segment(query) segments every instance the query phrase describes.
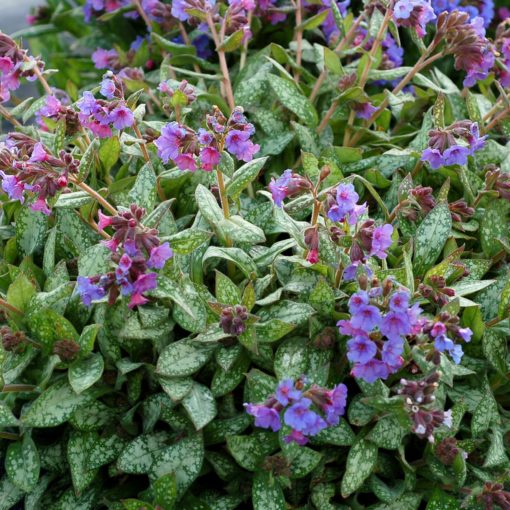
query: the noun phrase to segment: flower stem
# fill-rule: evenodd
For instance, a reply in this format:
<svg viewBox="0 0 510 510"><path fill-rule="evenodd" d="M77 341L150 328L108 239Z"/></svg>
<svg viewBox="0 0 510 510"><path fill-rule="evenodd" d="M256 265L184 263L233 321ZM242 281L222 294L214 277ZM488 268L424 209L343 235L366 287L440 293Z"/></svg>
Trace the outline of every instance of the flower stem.
<svg viewBox="0 0 510 510"><path fill-rule="evenodd" d="M329 108L321 122L317 128L317 133L320 134L325 129L328 124L329 121L333 115L338 105L338 100L334 100L331 104Z"/></svg>
<svg viewBox="0 0 510 510"><path fill-rule="evenodd" d="M1 105L0 106L0 115L3 117L14 126L17 127L22 127L22 124L16 119Z"/></svg>
<svg viewBox="0 0 510 510"><path fill-rule="evenodd" d="M490 131L493 128L501 121L510 114L510 107L507 107L497 115L491 120L488 125L483 128L483 132L486 133Z"/></svg>
<svg viewBox="0 0 510 510"><path fill-rule="evenodd" d="M34 72L37 78L41 84L43 88L48 95L53 95L53 92L51 88L37 65L34 68Z"/></svg>
<svg viewBox="0 0 510 510"><path fill-rule="evenodd" d="M133 2L138 12L144 21L146 25L149 32L153 31L152 30L152 23L141 5L139 0L133 0Z"/></svg>
<svg viewBox="0 0 510 510"><path fill-rule="evenodd" d="M23 313L21 310L14 306L10 304L6 301L4 299L0 298L0 308L2 308L8 311L21 315L23 315Z"/></svg>
<svg viewBox="0 0 510 510"><path fill-rule="evenodd" d="M245 41L243 44L243 48L241 52L240 61L240 70L241 70L245 67L247 58L248 51L248 47L249 41L247 37ZM253 15L253 11L249 11L248 14L247 19L247 23L248 27L251 27Z"/></svg>
<svg viewBox="0 0 510 510"><path fill-rule="evenodd" d="M135 121L132 127L136 135L139 140L142 140L139 144L141 150L144 158L147 163L151 162L149 154L147 150L145 142L143 138L143 136L136 122L137 121Z"/></svg>
<svg viewBox="0 0 510 510"><path fill-rule="evenodd" d="M296 28L295 32L296 46L296 65L301 67L302 59L302 51L303 35L303 31L300 26L302 23L302 9L301 0L296 0L295 5L295 12ZM295 70L294 77L296 83L299 83L300 75L299 70Z"/></svg>
<svg viewBox="0 0 510 510"><path fill-rule="evenodd" d="M226 195L226 190L223 175L221 171L218 168L216 171L217 180L220 196L221 203L224 217L227 219L230 217L230 212L227 194Z"/></svg>
<svg viewBox="0 0 510 510"><path fill-rule="evenodd" d="M475 201L475 198L469 181L467 175L465 166L459 166L457 172L460 180L463 186L466 197L469 205L473 205Z"/></svg>
<svg viewBox="0 0 510 510"><path fill-rule="evenodd" d="M115 207L114 207L98 193L83 182L80 182L70 176L70 181L78 187L88 194L104 207L107 210L112 214L117 216L118 212Z"/></svg>
<svg viewBox="0 0 510 510"><path fill-rule="evenodd" d="M4 439L16 441L20 439L20 436L16 434L7 432L0 432L0 439Z"/></svg>
<svg viewBox="0 0 510 510"><path fill-rule="evenodd" d="M223 21L221 32L222 34L221 40L216 29L211 13L207 13L207 22L211 32L218 56L223 77L223 83L224 85L226 98L230 109L233 110L235 106L235 102L226 58L225 53L222 49L219 49L224 39L225 28L225 21Z"/></svg>
<svg viewBox="0 0 510 510"><path fill-rule="evenodd" d="M3 393L12 392L31 392L36 390L37 386L25 384L7 384L3 386L2 391Z"/></svg>

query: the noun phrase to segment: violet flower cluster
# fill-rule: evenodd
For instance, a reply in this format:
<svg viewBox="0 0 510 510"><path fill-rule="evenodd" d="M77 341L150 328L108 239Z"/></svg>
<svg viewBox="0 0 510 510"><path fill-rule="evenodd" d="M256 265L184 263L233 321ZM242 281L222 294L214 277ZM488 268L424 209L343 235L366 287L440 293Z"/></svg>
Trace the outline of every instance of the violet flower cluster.
<svg viewBox="0 0 510 510"><path fill-rule="evenodd" d="M484 20L485 27L489 26L493 18L495 13L493 0L431 0L432 7L437 15L445 11L451 12L455 10L467 13L470 17L472 19L479 16Z"/></svg>
<svg viewBox="0 0 510 510"><path fill-rule="evenodd" d="M158 154L165 164L171 160L179 169L194 171L198 168L211 172L219 163L221 158L221 153L224 148L239 160L247 162L252 160L254 155L259 151L260 145L252 143L251 138L255 131L254 126L248 122L241 107L236 107L228 119L216 108L213 114L206 117L207 129L201 128L196 132L188 126L176 122L172 122L164 126L161 131L161 136L154 141L158 150Z"/></svg>
<svg viewBox="0 0 510 510"><path fill-rule="evenodd" d="M446 312L441 312L435 320L426 322L423 326L423 332L429 335L434 342L434 347L437 352L448 353L456 364L460 364L463 354L463 350L461 344L455 344L453 339L457 338L465 342L470 342L473 333L471 329L467 327L464 328L459 326L459 318Z"/></svg>
<svg viewBox="0 0 510 510"><path fill-rule="evenodd" d="M83 9L84 14L86 22L90 22L93 17L98 17L102 14L112 12L118 9L132 5L131 0L86 0ZM131 17L138 17L137 13L134 10L128 14Z"/></svg>
<svg viewBox="0 0 510 510"><path fill-rule="evenodd" d="M78 276L76 290L85 305L90 306L93 301L100 300L108 294L108 304L115 303L119 295L131 298L128 305L131 308L145 304L148 300L144 293L157 288L157 273L148 271L151 269L162 269L173 254L168 242L162 243L158 237L158 231L144 226L141 221L145 214L144 209L132 204L128 210L121 212L114 216L107 216L99 212L99 221L98 226L101 231L110 226L115 232L110 240L102 242L112 253L112 260L115 264L115 269L105 274L88 277Z"/></svg>
<svg viewBox="0 0 510 510"><path fill-rule="evenodd" d="M0 33L0 104L9 101L11 96L11 92L19 88L21 84L20 79L25 78L29 81L33 81L37 79L34 68L38 68L41 72L44 68L44 64L40 59L36 59L27 55L27 51L20 48L13 39L4 34Z"/></svg>
<svg viewBox="0 0 510 510"><path fill-rule="evenodd" d="M404 379L400 381L401 387L397 392L404 397L405 406L412 422L412 430L418 437L428 439L432 444L434 441L434 433L437 428L441 426L452 427L452 410L445 411L438 409L433 409L436 399L434 394L438 387L439 376L439 372L434 372L421 380L411 381Z"/></svg>
<svg viewBox="0 0 510 510"><path fill-rule="evenodd" d="M42 143L36 141L23 134L11 133L0 149L0 169L1 185L3 190L11 200L16 200L23 204L26 199L30 201L30 209L41 212L46 215L51 215L51 210L48 201L52 198L61 190L67 186L69 174L76 173L79 167L79 161L74 159L71 154L61 151L58 158L51 155Z"/></svg>
<svg viewBox="0 0 510 510"><path fill-rule="evenodd" d="M347 343L347 357L353 364L351 374L372 384L378 379L385 379L390 375L398 371L403 364L402 354L404 347L404 341L407 336L414 335L421 331L420 315L422 311L418 304L410 305L410 293L406 289L400 288L391 293L391 282L385 282L382 287L372 287L369 291L361 290L352 295L349 301L349 312L351 316L349 320L342 320L337 323L341 334L350 337Z"/></svg>
<svg viewBox="0 0 510 510"><path fill-rule="evenodd" d="M90 91L84 91L82 98L76 103L80 111L79 118L81 125L91 130L94 135L103 138L111 137L113 128L120 130L131 127L134 123L134 117L133 113L127 105L124 99L124 88L121 80L109 71L102 80L100 93L108 100L96 99Z"/></svg>
<svg viewBox="0 0 510 510"><path fill-rule="evenodd" d="M279 383L274 394L270 395L263 404L244 403L247 413L255 417L255 425L262 428L270 429L276 432L282 428L282 423L290 428L290 433L284 438L287 443L294 442L300 445L306 444L310 438L328 427L338 425L340 417L344 415L348 390L344 384L340 384L329 390L315 384L309 385L305 377L302 377L296 381L285 379Z"/></svg>
<svg viewBox="0 0 510 510"><path fill-rule="evenodd" d="M456 165L463 165L467 164L468 156L472 156L477 151L484 147L487 136L480 136L478 124L467 120L462 121L457 121L445 128L437 128L429 131L429 137L428 148L423 151L421 160L429 163L432 169L437 169L443 166Z"/></svg>

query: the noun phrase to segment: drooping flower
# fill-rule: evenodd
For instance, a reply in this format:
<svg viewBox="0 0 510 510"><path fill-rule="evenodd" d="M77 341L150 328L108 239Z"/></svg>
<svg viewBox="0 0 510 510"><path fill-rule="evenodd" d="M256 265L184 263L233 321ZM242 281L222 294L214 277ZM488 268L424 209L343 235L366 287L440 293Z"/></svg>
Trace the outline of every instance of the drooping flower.
<svg viewBox="0 0 510 510"><path fill-rule="evenodd" d="M430 22L437 18L429 0L399 0L395 3L393 16L398 25L413 28L420 37L424 36L426 32L426 25Z"/></svg>

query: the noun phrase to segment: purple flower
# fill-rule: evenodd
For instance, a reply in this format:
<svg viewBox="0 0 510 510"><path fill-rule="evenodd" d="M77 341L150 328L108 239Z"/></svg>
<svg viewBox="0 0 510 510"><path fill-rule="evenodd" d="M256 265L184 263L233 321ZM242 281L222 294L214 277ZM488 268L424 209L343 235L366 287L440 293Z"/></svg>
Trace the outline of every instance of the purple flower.
<svg viewBox="0 0 510 510"><path fill-rule="evenodd" d="M347 357L351 362L356 363L365 363L372 359L377 353L377 348L376 344L367 337L363 336L357 336L347 342L348 351L347 353Z"/></svg>
<svg viewBox="0 0 510 510"><path fill-rule="evenodd" d="M364 331L368 332L372 331L375 327L379 326L381 322L381 316L378 308L372 305L363 305L358 308L355 314L353 314L351 319L351 323L354 328L358 328Z"/></svg>
<svg viewBox="0 0 510 510"><path fill-rule="evenodd" d="M157 287L157 273L149 273L138 276L137 280L133 284L132 293L130 301L128 305L129 308L133 308L144 304L148 302L148 300L142 294Z"/></svg>
<svg viewBox="0 0 510 510"><path fill-rule="evenodd" d="M444 151L443 156L446 165L463 165L467 164L467 158L470 152L470 150L466 147L458 145L453 145Z"/></svg>
<svg viewBox="0 0 510 510"><path fill-rule="evenodd" d="M283 204L283 200L287 197L288 192L288 188L290 184L293 177L292 170L288 169L277 179L272 178L272 179L268 187L272 194L272 197L276 205L281 208Z"/></svg>
<svg viewBox="0 0 510 510"><path fill-rule="evenodd" d="M431 336L434 338L445 335L447 330L445 325L441 322L437 321L439 322L434 323L434 324L430 332Z"/></svg>
<svg viewBox="0 0 510 510"><path fill-rule="evenodd" d="M310 409L312 401L307 398L302 398L301 400L295 403L286 410L284 416L284 420L285 424L306 435L315 435L327 426L326 422L315 412Z"/></svg>
<svg viewBox="0 0 510 510"><path fill-rule="evenodd" d="M485 141L488 135L480 137L479 132L479 127L477 123L473 122L470 127L470 131L471 135L467 140L470 144L469 149L469 155L473 155L477 151L481 149L485 146Z"/></svg>
<svg viewBox="0 0 510 510"><path fill-rule="evenodd" d="M355 208L359 197L352 183L348 183L346 184L341 184L337 187L336 196L336 204L329 208L328 213L328 217L333 221L343 221L346 215L349 215Z"/></svg>
<svg viewBox="0 0 510 510"><path fill-rule="evenodd" d="M6 174L2 171L0 171L0 175L2 178L2 188L7 194L11 200L16 200L20 201L20 203L24 204L24 198L23 194L24 190L24 184L15 176Z"/></svg>
<svg viewBox="0 0 510 510"><path fill-rule="evenodd" d="M410 296L408 292L403 290L395 292L391 297L389 304L390 310L396 312L402 313L407 312L409 305Z"/></svg>
<svg viewBox="0 0 510 510"><path fill-rule="evenodd" d="M391 246L392 242L391 237L393 233L393 226L390 224L385 224L374 229L373 233L371 250L370 251L370 256L375 255L381 259L385 259L387 256L386 250Z"/></svg>
<svg viewBox="0 0 510 510"><path fill-rule="evenodd" d="M47 152L46 152L42 143L39 142L35 144L31 155L29 161L33 163L36 162L43 162L48 160L49 156Z"/></svg>
<svg viewBox="0 0 510 510"><path fill-rule="evenodd" d="M95 284L92 284L90 278L81 276L77 277L77 282L76 291L80 296L83 302L86 306L90 306L93 301L98 300L105 296L106 292L103 288Z"/></svg>
<svg viewBox="0 0 510 510"><path fill-rule="evenodd" d="M392 339L397 339L398 337L407 335L411 333L411 325L407 314L390 311L383 319L380 326L380 330L387 338Z"/></svg>
<svg viewBox="0 0 510 510"><path fill-rule="evenodd" d="M403 361L402 357L403 349L403 339L390 339L384 343L381 354L382 361L388 365L393 369L398 369L402 365Z"/></svg>
<svg viewBox="0 0 510 510"><path fill-rule="evenodd" d="M92 55L91 57L94 64L97 69L112 69L112 63L118 59L118 52L114 49L106 50L99 47Z"/></svg>
<svg viewBox="0 0 510 510"><path fill-rule="evenodd" d="M192 154L190 154L184 153L177 156L174 161L177 166L180 170L186 170L195 171L196 169L196 163L195 159Z"/></svg>
<svg viewBox="0 0 510 510"><path fill-rule="evenodd" d="M99 107L97 101L94 96L90 91L85 91L81 99L76 103L81 112L86 115L92 115L97 112Z"/></svg>
<svg viewBox="0 0 510 510"><path fill-rule="evenodd" d="M447 352L451 351L454 347L454 342L449 338L445 335L439 335L435 338L434 345L435 349L439 351L440 352Z"/></svg>
<svg viewBox="0 0 510 510"><path fill-rule="evenodd" d="M147 263L148 268L162 269L167 261L173 256L173 252L170 247L168 242L165 243L153 248L150 253L150 257Z"/></svg>
<svg viewBox="0 0 510 510"><path fill-rule="evenodd" d="M113 99L116 88L115 83L112 79L108 78L102 79L100 93L105 97L108 99Z"/></svg>
<svg viewBox="0 0 510 510"><path fill-rule="evenodd" d="M387 365L382 361L377 359L373 359L363 364L355 364L352 369L351 373L354 377L362 379L369 383L373 383L378 379L386 379L389 374L389 370Z"/></svg>
<svg viewBox="0 0 510 510"><path fill-rule="evenodd" d="M253 144L250 139L251 134L250 131L233 129L229 131L225 139L226 148L229 152L237 157L237 159L247 162L251 161L255 153L259 151L260 147L258 144Z"/></svg>
<svg viewBox="0 0 510 510"><path fill-rule="evenodd" d="M438 169L446 164L443 156L438 149L434 149L429 147L429 148L425 149L422 154L421 161L428 162L432 169Z"/></svg>
<svg viewBox="0 0 510 510"><path fill-rule="evenodd" d="M45 199L39 197L37 200L30 205L30 209L34 211L38 211L48 216L52 213L51 212Z"/></svg>
<svg viewBox="0 0 510 510"><path fill-rule="evenodd" d="M321 407L326 416L327 424L331 426L339 424L339 417L344 416L347 398L347 387L343 384L339 384L325 394L329 401L329 402Z"/></svg>
<svg viewBox="0 0 510 510"><path fill-rule="evenodd" d="M368 120L377 109L377 108L373 106L370 102L367 102L363 103L357 103L353 105L353 108L356 113L356 117L362 119Z"/></svg>
<svg viewBox="0 0 510 510"><path fill-rule="evenodd" d="M297 443L298 445L302 446L308 443L308 439L303 433L296 430L291 430L290 434L286 435L284 439L287 444L293 442Z"/></svg>
<svg viewBox="0 0 510 510"><path fill-rule="evenodd" d="M255 425L262 428L271 429L275 432L281 428L281 423L279 413L273 408L268 407L264 405L250 404L244 404L246 409L247 413L255 417Z"/></svg>
<svg viewBox="0 0 510 510"><path fill-rule="evenodd" d="M302 395L301 391L295 388L294 381L290 379L285 379L279 383L275 393L275 396L279 403L284 406L287 406L290 402L299 400Z"/></svg>
<svg viewBox="0 0 510 510"><path fill-rule="evenodd" d="M348 303L350 313L353 314L359 310L361 306L369 304L369 297L366 291L361 290L351 296Z"/></svg>
<svg viewBox="0 0 510 510"><path fill-rule="evenodd" d="M134 116L132 111L128 108L124 106L117 106L110 114L108 119L113 125L116 129L121 130L132 126L134 121Z"/></svg>
<svg viewBox="0 0 510 510"><path fill-rule="evenodd" d="M176 122L172 122L164 126L161 131L161 136L155 140L155 144L158 149L158 154L165 164L171 159L174 160L179 156L179 150L182 140L186 135L186 129Z"/></svg>
<svg viewBox="0 0 510 510"><path fill-rule="evenodd" d="M458 335L466 342L470 342L472 337L473 332L472 331L470 328L459 328L457 331Z"/></svg>
<svg viewBox="0 0 510 510"><path fill-rule="evenodd" d="M98 215L99 219L98 226L99 230L103 231L106 228L112 225L113 217L104 215L102 211L98 211Z"/></svg>
<svg viewBox="0 0 510 510"><path fill-rule="evenodd" d="M211 171L219 164L221 157L220 153L216 148L212 147L203 147L200 152L200 161L202 169L206 171Z"/></svg>
<svg viewBox="0 0 510 510"><path fill-rule="evenodd" d="M394 7L394 18L398 25L414 28L419 36L422 37L426 34L426 24L437 18L430 4L430 0L398 0Z"/></svg>

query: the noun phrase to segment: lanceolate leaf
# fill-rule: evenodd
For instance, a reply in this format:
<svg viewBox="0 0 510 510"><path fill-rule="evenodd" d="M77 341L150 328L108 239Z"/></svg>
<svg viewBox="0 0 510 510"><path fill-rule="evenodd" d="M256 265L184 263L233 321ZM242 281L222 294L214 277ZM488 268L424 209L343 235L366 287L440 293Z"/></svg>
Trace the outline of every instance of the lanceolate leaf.
<svg viewBox="0 0 510 510"><path fill-rule="evenodd" d="M378 449L376 445L370 441L362 439L353 445L349 451L347 459L346 469L342 479L341 488L342 497L347 497L360 487L365 480L372 472L375 466L377 459Z"/></svg>

